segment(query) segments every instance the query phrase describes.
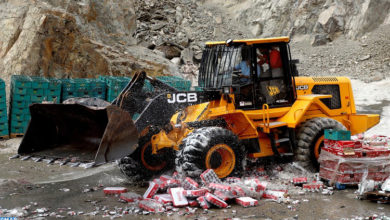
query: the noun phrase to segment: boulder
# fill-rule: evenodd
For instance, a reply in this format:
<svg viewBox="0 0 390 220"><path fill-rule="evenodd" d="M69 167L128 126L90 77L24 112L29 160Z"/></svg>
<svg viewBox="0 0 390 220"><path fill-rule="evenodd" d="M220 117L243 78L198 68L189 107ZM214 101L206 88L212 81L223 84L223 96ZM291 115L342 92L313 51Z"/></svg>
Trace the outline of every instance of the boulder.
<svg viewBox="0 0 390 220"><path fill-rule="evenodd" d="M315 34L311 43L312 46L318 46L327 44L330 40L327 35L323 34L316 34L316 36Z"/></svg>
<svg viewBox="0 0 390 220"><path fill-rule="evenodd" d="M186 48L181 52L181 56L180 56L184 64L191 63L193 63L194 52L189 48Z"/></svg>

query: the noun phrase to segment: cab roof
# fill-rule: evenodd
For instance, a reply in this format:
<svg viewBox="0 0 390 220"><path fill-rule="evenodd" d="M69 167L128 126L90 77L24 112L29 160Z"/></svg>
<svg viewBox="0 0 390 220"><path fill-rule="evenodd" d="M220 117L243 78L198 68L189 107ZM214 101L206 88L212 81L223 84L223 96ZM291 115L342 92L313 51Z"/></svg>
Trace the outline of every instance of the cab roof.
<svg viewBox="0 0 390 220"><path fill-rule="evenodd" d="M286 36L281 36L283 37L266 38L252 39L248 39L234 40L231 42L236 43L244 43L247 45L257 44L270 43L278 43L280 42L289 43L290 39L290 38ZM209 46L218 45L222 45L226 44L226 41L215 41L211 42L206 42L206 45Z"/></svg>

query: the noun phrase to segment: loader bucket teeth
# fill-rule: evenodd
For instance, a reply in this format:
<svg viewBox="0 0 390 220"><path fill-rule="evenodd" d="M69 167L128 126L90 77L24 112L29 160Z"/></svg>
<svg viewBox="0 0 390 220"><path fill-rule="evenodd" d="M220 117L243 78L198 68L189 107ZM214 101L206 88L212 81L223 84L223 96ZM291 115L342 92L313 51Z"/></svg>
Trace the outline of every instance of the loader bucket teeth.
<svg viewBox="0 0 390 220"><path fill-rule="evenodd" d="M72 161L83 162L93 162L99 164L121 158L131 153L133 150L132 146L138 141L138 134L129 114L125 111L115 106L92 108L77 104L34 104L30 106L31 120L18 150L19 154L23 155L27 154L37 156L49 158L71 158Z"/></svg>

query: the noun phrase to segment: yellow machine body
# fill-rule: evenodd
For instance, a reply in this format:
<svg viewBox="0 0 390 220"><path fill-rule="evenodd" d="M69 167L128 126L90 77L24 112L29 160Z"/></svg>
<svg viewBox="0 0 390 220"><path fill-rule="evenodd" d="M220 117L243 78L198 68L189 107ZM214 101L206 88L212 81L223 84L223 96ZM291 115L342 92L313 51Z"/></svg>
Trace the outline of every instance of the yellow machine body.
<svg viewBox="0 0 390 220"><path fill-rule="evenodd" d="M164 148L173 148L177 151L181 142L193 129L187 127L185 123L190 122L221 118L225 120L229 129L241 139L245 139L258 138L261 148L260 153L253 153L248 156L257 158L271 156L275 153L272 150L270 140L267 135L271 130L282 126L286 126L290 128L296 128L303 122L312 118L319 117L325 117L334 119L340 122L350 131L352 135L364 132L375 125L379 123L380 117L376 114L356 114L354 99L350 80L345 77L295 77L295 82L297 94L297 98L291 107L273 108L268 108L265 104L262 109L254 110L244 110L235 108L234 101L229 102L225 95L221 99L188 107L181 112L176 113L171 119L171 124L173 128L169 133L163 131L153 136L152 141L153 152L155 153ZM341 107L337 109L331 109L320 100L324 99L330 99L333 95L312 94L312 90L315 85L328 85L330 84L340 87L340 95ZM228 94L231 101L235 98L233 94Z"/></svg>

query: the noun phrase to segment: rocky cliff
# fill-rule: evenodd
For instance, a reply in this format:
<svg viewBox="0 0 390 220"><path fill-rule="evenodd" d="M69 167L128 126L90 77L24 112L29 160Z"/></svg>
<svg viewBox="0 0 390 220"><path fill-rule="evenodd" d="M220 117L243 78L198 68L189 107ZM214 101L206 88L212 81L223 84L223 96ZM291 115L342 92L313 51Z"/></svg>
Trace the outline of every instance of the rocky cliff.
<svg viewBox="0 0 390 220"><path fill-rule="evenodd" d="M342 35L348 39L358 39L365 34L390 23L390 0L222 0L124 0L120 1L110 0L103 1L85 0L0 0L0 73L2 78L8 79L13 74L41 75L49 77L94 77L99 74L116 75L127 75L135 70L143 69L152 74L168 74L179 75L183 73L185 77L195 80L197 62L201 60L201 50L206 40L225 40L229 38L264 37L283 35L297 36L308 35L312 38L314 45L321 45L333 40Z"/></svg>

